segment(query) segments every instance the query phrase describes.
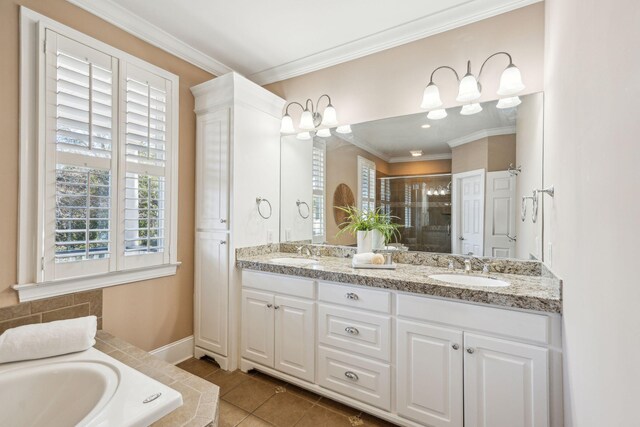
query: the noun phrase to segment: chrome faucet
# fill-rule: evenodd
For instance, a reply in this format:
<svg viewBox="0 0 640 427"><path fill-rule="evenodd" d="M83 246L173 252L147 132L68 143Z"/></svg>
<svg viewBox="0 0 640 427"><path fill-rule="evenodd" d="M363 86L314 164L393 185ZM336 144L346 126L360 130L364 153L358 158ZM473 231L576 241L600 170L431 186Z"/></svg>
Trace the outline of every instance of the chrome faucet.
<svg viewBox="0 0 640 427"><path fill-rule="evenodd" d="M465 258L464 261L464 273L466 274L470 274L472 271L471 262L471 258Z"/></svg>
<svg viewBox="0 0 640 427"><path fill-rule="evenodd" d="M308 257L312 257L313 255L313 253L310 247L308 246L301 246L297 248L297 250L298 254L304 256ZM303 253L307 252L306 253L306 254Z"/></svg>

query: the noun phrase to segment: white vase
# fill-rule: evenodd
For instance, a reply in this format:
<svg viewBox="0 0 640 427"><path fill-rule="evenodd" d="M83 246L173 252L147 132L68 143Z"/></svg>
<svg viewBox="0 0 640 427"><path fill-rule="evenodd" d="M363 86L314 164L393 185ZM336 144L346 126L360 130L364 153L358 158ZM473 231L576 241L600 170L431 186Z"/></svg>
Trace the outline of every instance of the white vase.
<svg viewBox="0 0 640 427"><path fill-rule="evenodd" d="M370 231L357 231L357 253L365 253L372 252L372 247L373 233Z"/></svg>
<svg viewBox="0 0 640 427"><path fill-rule="evenodd" d="M372 249L375 250L379 250L384 249L385 245L384 235L378 230L373 230L371 231L372 237Z"/></svg>

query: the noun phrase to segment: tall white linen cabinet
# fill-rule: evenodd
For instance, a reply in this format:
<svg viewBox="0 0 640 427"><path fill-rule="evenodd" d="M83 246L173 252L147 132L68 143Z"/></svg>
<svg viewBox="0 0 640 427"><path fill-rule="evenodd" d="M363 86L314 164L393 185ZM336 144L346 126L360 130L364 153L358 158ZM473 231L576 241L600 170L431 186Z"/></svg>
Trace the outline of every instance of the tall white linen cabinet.
<svg viewBox="0 0 640 427"><path fill-rule="evenodd" d="M195 112L197 116L196 157L196 184L194 320L195 357L207 355L215 359L223 369L233 370L237 368L239 347L240 297L241 288L239 274L235 267L235 249L271 243L279 238L280 160L280 124L284 100L236 73L230 73L191 88L195 101Z"/></svg>

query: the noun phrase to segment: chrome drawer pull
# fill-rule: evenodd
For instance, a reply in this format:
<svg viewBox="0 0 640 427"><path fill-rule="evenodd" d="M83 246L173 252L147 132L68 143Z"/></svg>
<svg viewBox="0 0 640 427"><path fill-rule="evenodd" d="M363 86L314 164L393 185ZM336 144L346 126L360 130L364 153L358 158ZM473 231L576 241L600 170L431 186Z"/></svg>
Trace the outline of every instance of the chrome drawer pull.
<svg viewBox="0 0 640 427"><path fill-rule="evenodd" d="M357 328L353 327L346 327L345 330L348 334L355 335L359 335L359 331Z"/></svg>
<svg viewBox="0 0 640 427"><path fill-rule="evenodd" d="M359 298L357 294L351 292L346 294L346 298L352 300L358 300Z"/></svg>
<svg viewBox="0 0 640 427"><path fill-rule="evenodd" d="M359 379L358 375L355 373L350 371L346 371L344 375L349 379L354 381L358 381Z"/></svg>

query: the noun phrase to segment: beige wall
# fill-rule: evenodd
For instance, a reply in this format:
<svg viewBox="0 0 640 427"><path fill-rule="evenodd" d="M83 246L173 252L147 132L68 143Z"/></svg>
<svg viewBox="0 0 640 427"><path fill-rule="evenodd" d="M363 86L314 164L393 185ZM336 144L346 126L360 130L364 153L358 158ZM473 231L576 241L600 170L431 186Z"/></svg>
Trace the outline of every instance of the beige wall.
<svg viewBox="0 0 640 427"><path fill-rule="evenodd" d="M547 52L545 76L544 177L545 185L555 185L556 198L544 197L544 209L547 217L544 224L545 242L552 244L552 251L545 253L546 262L563 278L563 320L565 415L565 427L637 426L640 389L640 278L638 270L638 239L640 235L640 203L638 199L638 167L640 159L638 104L640 85L637 75L640 68L640 5L637 0L600 1L590 0L547 0Z"/></svg>
<svg viewBox="0 0 640 427"><path fill-rule="evenodd" d="M451 160L431 160L429 161L393 163L389 163L388 172L389 176L420 175L431 174L450 173L452 164Z"/></svg>
<svg viewBox="0 0 640 427"><path fill-rule="evenodd" d="M289 101L299 101L309 98L316 99L323 93L329 93L338 112L339 122L351 124L421 112L420 105L424 89L428 82L431 71L441 65L449 65L464 73L467 60L472 60L473 72L477 73L482 62L488 55L498 51L507 51L511 53L515 64L521 69L527 94L543 90L544 30L544 3L540 2L511 12L335 66L266 86L270 90ZM505 58L491 60L483 72L483 96L481 102L498 98L496 94L500 75L507 64ZM454 101L457 91L455 77L440 70L435 76L446 108L458 104Z"/></svg>
<svg viewBox="0 0 640 427"><path fill-rule="evenodd" d="M17 280L16 261L18 201L19 59L19 5L25 6L178 75L180 79L180 114L178 259L182 264L176 276L110 288L104 290L104 329L146 350L155 348L193 334L193 303L194 170L195 130L194 100L188 88L214 77L209 74L128 34L63 0L1 0L0 5L0 51L4 55L0 65L0 126L3 138L0 147L0 177L3 182L0 229L0 307L17 303L17 296L10 288Z"/></svg>
<svg viewBox="0 0 640 427"><path fill-rule="evenodd" d="M513 134L486 137L452 148L452 162L451 167L452 173L458 173L480 169L484 169L488 172L495 171L507 170L510 164L515 164L516 158L516 135Z"/></svg>

